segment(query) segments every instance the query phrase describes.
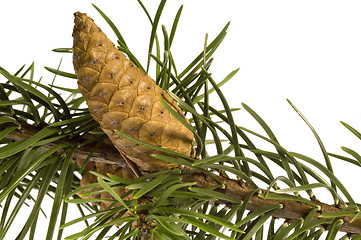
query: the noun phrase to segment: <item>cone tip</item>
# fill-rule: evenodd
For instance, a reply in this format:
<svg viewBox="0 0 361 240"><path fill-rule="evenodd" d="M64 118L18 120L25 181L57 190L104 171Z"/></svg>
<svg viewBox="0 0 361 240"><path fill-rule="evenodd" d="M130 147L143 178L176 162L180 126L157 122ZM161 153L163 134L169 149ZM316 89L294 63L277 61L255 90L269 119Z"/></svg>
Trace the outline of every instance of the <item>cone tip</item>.
<svg viewBox="0 0 361 240"><path fill-rule="evenodd" d="M80 17L87 16L86 13L82 13L79 11L75 12L74 15L76 17Z"/></svg>

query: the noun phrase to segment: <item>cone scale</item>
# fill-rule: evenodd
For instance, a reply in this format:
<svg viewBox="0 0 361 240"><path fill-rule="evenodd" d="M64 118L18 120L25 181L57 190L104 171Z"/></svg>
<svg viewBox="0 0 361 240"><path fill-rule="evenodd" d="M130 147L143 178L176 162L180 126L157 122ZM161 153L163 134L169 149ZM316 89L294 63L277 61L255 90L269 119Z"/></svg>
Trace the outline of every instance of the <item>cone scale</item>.
<svg viewBox="0 0 361 240"><path fill-rule="evenodd" d="M193 151L193 133L168 112L161 103L160 99L164 99L175 111L184 116L174 100L163 90L144 72L133 63L119 50L115 48L113 43L86 13L75 12L75 24L73 32L73 60L74 68L78 78L78 88L86 100L90 113L100 126L123 157L142 170L153 172L177 167L177 165L155 159L150 155L157 152L144 146L138 145L117 135L113 130L118 130L130 136L140 140L190 157Z"/></svg>

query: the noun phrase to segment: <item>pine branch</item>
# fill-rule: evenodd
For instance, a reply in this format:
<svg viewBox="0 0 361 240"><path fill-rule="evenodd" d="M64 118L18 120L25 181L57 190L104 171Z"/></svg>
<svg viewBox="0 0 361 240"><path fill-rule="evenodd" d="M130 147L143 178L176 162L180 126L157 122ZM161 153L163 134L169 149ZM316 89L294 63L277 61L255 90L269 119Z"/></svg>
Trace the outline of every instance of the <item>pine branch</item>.
<svg viewBox="0 0 361 240"><path fill-rule="evenodd" d="M140 239L157 239L181 237L176 239L254 239L261 239L266 221L272 216L267 239L316 239L327 229L327 239L333 239L339 230L348 233L341 239L347 239L361 233L361 212L346 189L334 174L326 150L312 126L306 121L319 142L326 161L326 166L308 157L290 153L280 145L275 135L261 117L245 104L243 106L267 133L268 138L238 125L233 118L231 109L219 87L230 79L239 70L235 70L217 84L209 72L213 54L225 37L229 24L225 26L216 38L209 45L206 38L203 51L178 75L170 48L182 8L177 12L170 36L162 25L165 47L163 60L157 33L158 22L166 0L161 0L155 19L150 17L143 4L139 1L149 18L152 28L148 57L156 62L156 83L170 94L178 103L182 110L174 107L169 100L160 102L180 123L194 134L197 146L195 160L192 154L175 152L140 140L112 129L107 132L133 142L137 146L143 145L154 150L152 157L159 160L161 165L180 166L180 169L163 170L159 168L140 170L139 176L135 177L129 164L112 144L108 144L104 132L96 132L99 126L84 109L79 108L85 99L75 97L80 90L53 86L49 87L33 80L34 70L33 64L21 77L17 77L22 68L13 76L0 67L0 72L8 81L0 85L1 108L5 118L0 124L3 155L1 170L6 176L0 180L2 189L0 201L6 199L1 220L5 220L13 196L20 198L11 215L16 214L33 188L41 192L21 234L22 238L29 229L34 233L42 199L45 194L55 193L53 208L47 236L51 238L59 211L60 203L64 203L60 228L97 216L95 222L79 233L74 234L68 239L74 239L80 236L87 238L99 230L98 239L102 239L113 226L119 226L118 232L108 239L126 239L133 237ZM96 7L114 31L119 39L119 47L139 69L144 69L128 48L122 36L108 17ZM68 203L74 203L95 213L85 215L80 208L83 217L65 223ZM335 206L317 201L312 192L315 187L326 187L335 199ZM273 145L278 153L268 152L256 148L246 134L251 134ZM281 167L289 177L275 177L264 156ZM209 105L209 95L213 91L219 96L224 108L220 111ZM309 163L329 177L329 183L316 172L299 162L296 157ZM46 68L57 75L76 80L77 75L63 71ZM0 223L0 238L5 235L13 220L10 216L3 231L4 221ZM52 87L71 93L73 99L64 99ZM217 149L217 155L208 157L209 142ZM337 158L360 166L358 160L332 155ZM269 189L259 189L254 180L260 180L267 184ZM275 218L285 219L285 223L275 231ZM280 190L276 184L278 180L284 181L290 188ZM360 156L353 150L345 148L343 150L359 160ZM297 191L306 191L311 199L301 198ZM254 154L258 160L245 157L244 151ZM349 126L344 125L360 139L361 134ZM74 170L82 174L79 187ZM74 48L56 49L60 52L72 52ZM183 111L191 115L193 119L185 120ZM230 230L230 237L221 232L222 228ZM347 203L337 194L338 190L346 197ZM13 105L23 105L23 110L17 110ZM71 159L75 160L81 170L76 169ZM313 178L318 183L310 184L308 178ZM79 59L80 52L75 52L74 59ZM212 138L206 141L208 132L212 133ZM91 208L93 203L98 203L99 208ZM22 78L30 71L30 79ZM37 87L49 93L47 97ZM262 172L254 172L252 167L256 167ZM105 46L99 41L96 48ZM109 72L110 78L114 77L114 72ZM212 118L217 116L222 124ZM155 47L156 56L151 53ZM12 92L20 94L20 99ZM45 176L46 181L38 181ZM244 216L246 208L250 212ZM81 29L88 28L86 23ZM78 37L79 44L84 42ZM230 143L226 148L224 142ZM232 130L227 131L224 125ZM273 187L275 192L268 191Z"/></svg>
<svg viewBox="0 0 361 240"><path fill-rule="evenodd" d="M271 216L275 218L280 218L285 219L290 223L296 221L301 218L305 218L316 207L307 203L288 199L278 200L263 198L259 197L259 193L265 193L267 190L260 190L255 192L255 189L243 181L230 179L228 176L215 176L224 186L224 188L219 188L215 190L239 201L244 201L251 193L252 195L246 208L252 212L263 207L279 204L283 206ZM89 161L106 163L128 168L128 166L114 146L104 143L102 143L89 159ZM214 179L202 172L195 172L183 176L182 182L195 182L194 187L209 189L213 188L219 184ZM38 128L20 119L16 119L21 123L21 128L11 133L6 137L14 141L26 140L38 132ZM361 218L357 218L351 223L350 221L354 215L343 217L340 218L344 221L339 230L354 235L361 233ZM312 221L316 221L320 219L320 214L336 214L344 210L344 206L335 206L323 203L317 200L312 200L313 203L320 206L320 210L312 217ZM91 145L87 145L77 148L74 152L73 159L83 161L87 158L89 153L95 147ZM68 142L73 140L66 139L42 145L43 148L50 149L56 145ZM236 204L234 202L223 200L218 200L217 204L224 204L231 208ZM330 229L332 221L322 224L323 229ZM190 171L190 168L183 168L185 172ZM0 130L6 127L6 124L2 124ZM145 171L143 174L147 174Z"/></svg>

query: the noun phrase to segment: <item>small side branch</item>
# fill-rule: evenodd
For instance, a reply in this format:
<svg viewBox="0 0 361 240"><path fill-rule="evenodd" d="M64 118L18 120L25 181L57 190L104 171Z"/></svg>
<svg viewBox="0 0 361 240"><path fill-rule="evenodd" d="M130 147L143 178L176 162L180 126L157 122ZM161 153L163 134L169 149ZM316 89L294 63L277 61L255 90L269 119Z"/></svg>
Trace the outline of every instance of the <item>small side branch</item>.
<svg viewBox="0 0 361 240"><path fill-rule="evenodd" d="M88 161L95 162L99 162L117 165L121 167L128 167L127 164L114 146L110 144L102 143L98 148L92 155ZM7 137L8 138L14 141L18 141L25 140L31 137L36 134L40 130L35 126L31 125L20 119L16 120L21 124L21 128L10 133ZM73 155L73 159L82 162L87 158L89 154L95 147L95 143L93 144L89 144L82 146L78 147L75 151ZM65 138L49 143L40 146L46 149L50 149L56 145L67 142L75 141L70 139ZM6 124L0 125L0 130L6 127ZM76 141L74 144L78 144Z"/></svg>

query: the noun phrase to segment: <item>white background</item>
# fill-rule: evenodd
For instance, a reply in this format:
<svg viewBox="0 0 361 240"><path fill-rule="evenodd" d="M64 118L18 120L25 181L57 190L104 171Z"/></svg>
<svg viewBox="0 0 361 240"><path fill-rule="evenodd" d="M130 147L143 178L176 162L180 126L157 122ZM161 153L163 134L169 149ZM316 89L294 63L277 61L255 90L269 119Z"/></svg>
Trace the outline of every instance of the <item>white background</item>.
<svg viewBox="0 0 361 240"><path fill-rule="evenodd" d="M215 60L210 70L217 81L221 81L232 70L240 68L239 72L232 80L222 87L223 91L232 107L241 107L242 102L246 103L264 119L275 133L280 143L288 150L303 153L324 163L321 152L310 130L287 103L286 98L290 99L308 119L317 131L326 147L327 151L342 154L339 146L347 146L361 153L360 148L361 142L340 124L340 119L361 131L360 87L361 69L361 1L236 1L209 1L204 0L190 1L174 1L169 0L165 7L160 23L164 24L169 32L175 15L180 5L185 4L172 49L173 55L180 71L202 50L205 34L209 32L209 42L214 38L227 22L232 21L226 38L214 56ZM0 66L13 73L21 66L35 61L37 79L42 75L45 81L52 81L52 76L42 66L56 67L63 55L62 70L72 72L71 54L62 54L51 52L55 48L72 46L73 13L78 10L87 13L114 42L115 36L105 22L88 1L24 1L13 0L1 5L0 14L1 33L0 38ZM120 1L92 1L111 18L120 31L135 55L145 66L150 33L150 24L136 0ZM357 202L361 202L358 185L361 169L332 158L336 175L342 180ZM237 124L263 133L261 129L244 109L235 115ZM148 0L144 2L153 17L156 12L158 1ZM75 81L59 77L60 84L69 87L76 87Z"/></svg>

